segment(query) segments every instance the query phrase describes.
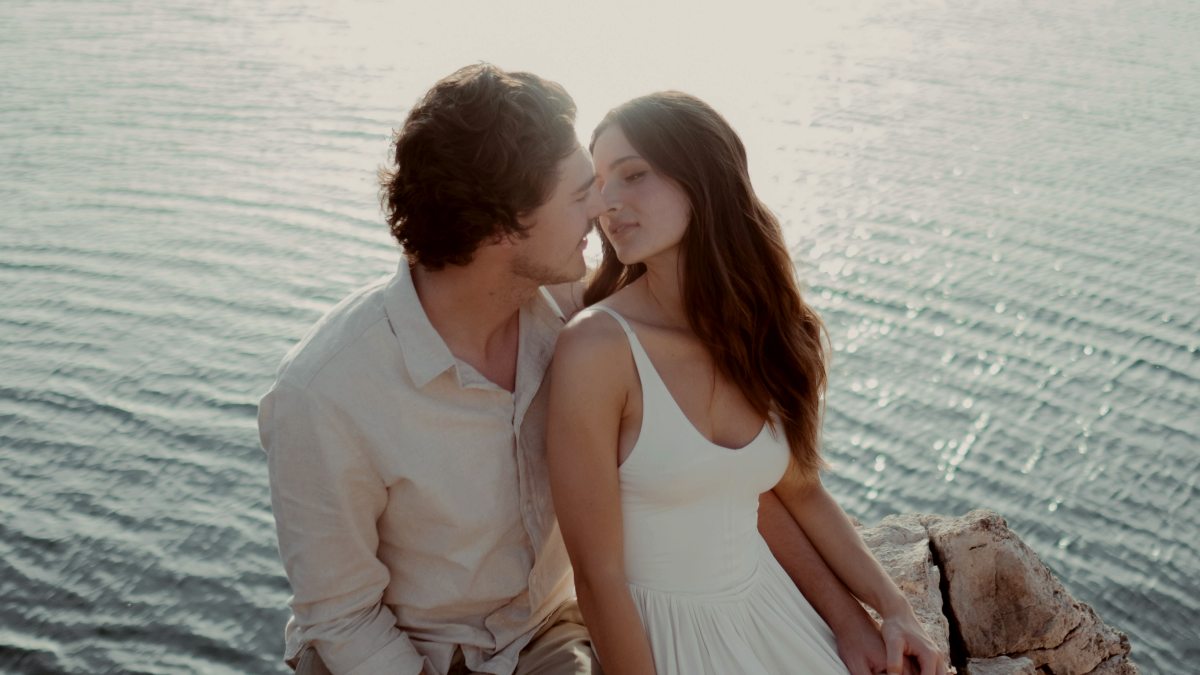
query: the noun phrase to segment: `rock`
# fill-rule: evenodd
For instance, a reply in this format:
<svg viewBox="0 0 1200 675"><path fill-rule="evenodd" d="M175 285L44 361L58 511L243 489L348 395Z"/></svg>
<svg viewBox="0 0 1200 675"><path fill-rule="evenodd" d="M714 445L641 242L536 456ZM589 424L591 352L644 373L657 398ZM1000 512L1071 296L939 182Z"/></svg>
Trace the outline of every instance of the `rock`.
<svg viewBox="0 0 1200 675"><path fill-rule="evenodd" d="M1126 636L1104 624L1090 606L1077 602L1073 611L1082 618L1080 623L1066 638L1062 644L1050 649L1030 651L1024 654L1038 666L1046 666L1057 675L1084 675L1094 672L1102 663L1115 656L1127 656L1131 650Z"/></svg>
<svg viewBox="0 0 1200 675"><path fill-rule="evenodd" d="M888 517L876 526L859 530L866 544L908 598L919 620L950 662L971 675L1028 675L1051 672L1055 675L1133 675L1139 672L1129 658L1130 646L1127 636L1103 623L1090 606L1075 601L1034 552L1013 533L999 514L980 510L959 518L914 514Z"/></svg>
<svg viewBox="0 0 1200 675"><path fill-rule="evenodd" d="M1087 675L1138 675L1139 672L1135 665L1131 663L1127 655L1120 655L1111 657L1100 664L1101 665Z"/></svg>
<svg viewBox="0 0 1200 675"><path fill-rule="evenodd" d="M946 664L950 663L949 624L943 612L943 598L940 590L941 576L938 568L934 563L927 532L917 515L901 515L886 518L877 526L861 530L860 534L868 547L908 599L919 621L946 657ZM878 620L878 614L871 613Z"/></svg>
<svg viewBox="0 0 1200 675"><path fill-rule="evenodd" d="M990 511L974 511L959 519L926 518L926 524L941 567L947 577L950 607L959 625L965 649L972 657L987 658L1057 647L1081 621L1073 600L1031 549L1014 534L1000 516Z"/></svg>
<svg viewBox="0 0 1200 675"><path fill-rule="evenodd" d="M1023 657L1014 659L1006 656L1001 656L988 659L970 659L967 665L966 675L1039 675L1035 665L1030 659Z"/></svg>

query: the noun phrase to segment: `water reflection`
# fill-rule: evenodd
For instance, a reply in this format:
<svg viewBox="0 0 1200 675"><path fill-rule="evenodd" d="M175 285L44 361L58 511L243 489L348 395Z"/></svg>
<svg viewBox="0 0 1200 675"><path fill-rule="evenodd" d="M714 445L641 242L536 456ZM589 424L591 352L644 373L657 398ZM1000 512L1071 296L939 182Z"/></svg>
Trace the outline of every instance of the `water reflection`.
<svg viewBox="0 0 1200 675"><path fill-rule="evenodd" d="M1186 301L1200 289L1195 125L1198 7L1183 0L1148 7L1067 1L1033 9L1006 3L871 0L728 8L681 15L667 7L620 1L585 13L566 3L476 5L467 16L452 6L300 0L267 6L242 0L210 6L83 2L70 7L16 0L2 14L0 129L11 155L0 167L2 242L0 336L8 360L0 400L0 511L13 514L0 534L0 622L6 627L0 664L45 672L192 670L276 672L287 593L275 549L253 409L279 358L304 329L348 290L392 269L396 256L379 216L373 179L393 127L428 83L466 62L482 59L560 79L577 98L583 136L611 105L651 90L677 87L709 99L743 133L760 195L780 216L809 296L825 318L833 344L826 436L830 489L865 522L899 510L959 513L982 505L1001 511L1081 597L1133 637L1136 659L1149 671L1184 672L1197 601L1188 584L1200 571L1197 509L1200 316Z"/></svg>

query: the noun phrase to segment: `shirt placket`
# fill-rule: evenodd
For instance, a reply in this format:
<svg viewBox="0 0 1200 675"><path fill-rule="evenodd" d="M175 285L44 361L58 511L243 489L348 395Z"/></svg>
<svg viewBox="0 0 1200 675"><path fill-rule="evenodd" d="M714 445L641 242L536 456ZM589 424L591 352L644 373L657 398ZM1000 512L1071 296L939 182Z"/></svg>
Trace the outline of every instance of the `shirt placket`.
<svg viewBox="0 0 1200 675"><path fill-rule="evenodd" d="M533 489L530 463L522 434L525 408L519 406L513 419L514 447L517 461L518 487L522 520L527 537L527 544L533 562L529 578L531 592L535 592L538 576L537 553L537 544L540 540L536 496Z"/></svg>

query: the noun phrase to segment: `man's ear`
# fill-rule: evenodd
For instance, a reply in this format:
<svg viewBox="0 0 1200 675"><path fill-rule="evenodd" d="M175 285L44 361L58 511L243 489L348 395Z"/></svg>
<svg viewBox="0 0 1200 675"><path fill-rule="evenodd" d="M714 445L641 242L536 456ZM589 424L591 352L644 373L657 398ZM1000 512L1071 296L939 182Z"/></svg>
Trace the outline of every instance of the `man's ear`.
<svg viewBox="0 0 1200 675"><path fill-rule="evenodd" d="M522 231L518 232L507 231L497 226L497 233L487 240L490 245L512 246L521 240L525 238L524 233L536 225L536 219L530 212L517 214L516 220Z"/></svg>
<svg viewBox="0 0 1200 675"><path fill-rule="evenodd" d="M536 225L536 216L532 210L516 214L516 221L522 230L527 231Z"/></svg>
<svg viewBox="0 0 1200 675"><path fill-rule="evenodd" d="M501 232L489 238L486 242L489 245L498 246L504 248L508 248L513 246L519 241L520 237L511 233Z"/></svg>
<svg viewBox="0 0 1200 675"><path fill-rule="evenodd" d="M519 237L498 224L495 224L493 233L483 240L482 245L493 246L509 247L516 243ZM527 221L523 215L518 215L517 220L522 227L528 227Z"/></svg>

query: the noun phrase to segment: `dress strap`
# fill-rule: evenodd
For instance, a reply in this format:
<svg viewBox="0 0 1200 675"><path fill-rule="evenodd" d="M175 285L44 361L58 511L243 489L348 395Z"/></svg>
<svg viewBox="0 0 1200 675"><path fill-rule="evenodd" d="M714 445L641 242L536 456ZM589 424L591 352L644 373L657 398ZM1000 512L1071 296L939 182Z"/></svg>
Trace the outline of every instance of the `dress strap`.
<svg viewBox="0 0 1200 675"><path fill-rule="evenodd" d="M597 304L586 307L583 311L599 310L609 315L617 321L626 334L631 344L638 342L636 335L626 320L619 313L612 309L602 305Z"/></svg>
<svg viewBox="0 0 1200 675"><path fill-rule="evenodd" d="M666 396L666 401L674 403L674 401L635 332L624 317L611 308L600 305L593 305L581 311L599 310L607 314L617 321L624 331L629 342L643 391L643 416L649 399Z"/></svg>

